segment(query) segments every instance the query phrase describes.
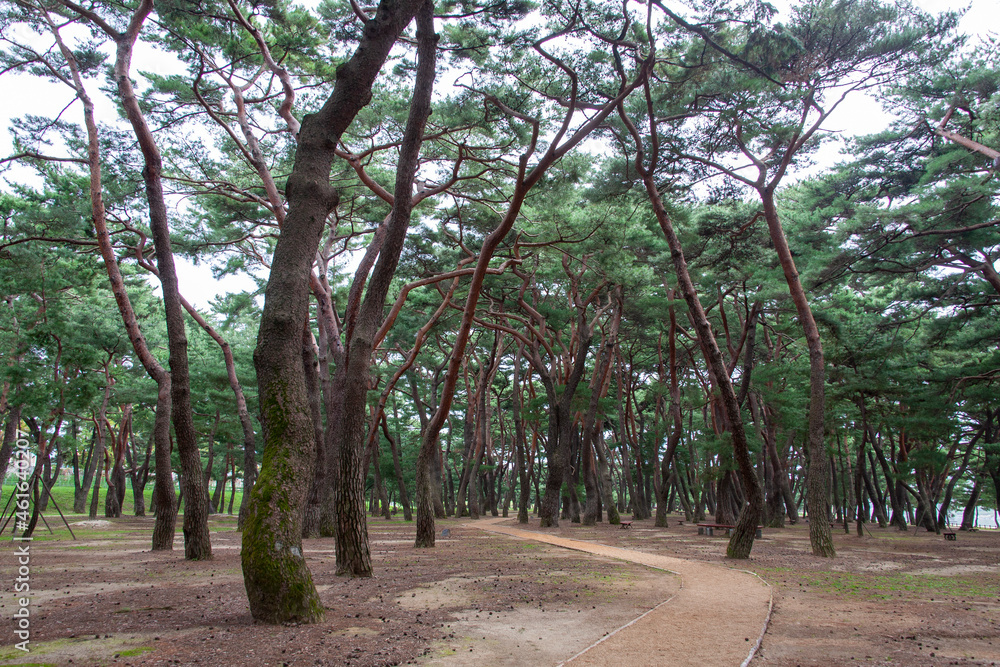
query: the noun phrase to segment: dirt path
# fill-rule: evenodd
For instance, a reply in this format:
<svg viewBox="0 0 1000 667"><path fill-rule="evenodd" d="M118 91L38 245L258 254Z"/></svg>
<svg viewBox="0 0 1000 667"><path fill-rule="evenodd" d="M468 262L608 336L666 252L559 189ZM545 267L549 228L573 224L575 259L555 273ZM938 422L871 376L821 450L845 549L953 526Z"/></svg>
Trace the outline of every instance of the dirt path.
<svg viewBox="0 0 1000 667"><path fill-rule="evenodd" d="M501 525L508 519L480 520L466 525L488 531L631 562L675 573L682 579L682 588L677 594L563 663L574 666L625 664L638 666L669 664L679 666L702 667L706 665L747 665L759 645L769 618L772 602L771 588L754 574L724 567L566 538Z"/></svg>

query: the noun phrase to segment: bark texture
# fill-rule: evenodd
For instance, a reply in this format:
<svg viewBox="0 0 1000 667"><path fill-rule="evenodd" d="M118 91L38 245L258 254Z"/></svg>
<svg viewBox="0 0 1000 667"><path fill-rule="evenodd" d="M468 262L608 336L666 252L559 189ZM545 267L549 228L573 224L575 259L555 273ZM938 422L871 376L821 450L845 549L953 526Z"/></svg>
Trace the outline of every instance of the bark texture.
<svg viewBox="0 0 1000 667"><path fill-rule="evenodd" d="M333 93L318 112L303 118L293 169L285 188L289 210L276 245L254 359L257 372L264 441L262 465L247 508L244 524L242 559L244 579L253 619L270 623L311 622L321 619L323 609L301 550L302 518L315 456L315 434L301 358L301 333L307 320L311 268L327 218L338 202L337 192L330 186L329 177L337 142L357 114L371 98L371 88L394 43L424 0L384 0L378 7L375 18L367 22L361 42L351 59L339 66Z"/></svg>
<svg viewBox="0 0 1000 667"><path fill-rule="evenodd" d="M340 474L337 492L337 573L355 576L371 576L372 570L363 496L366 466L362 465L365 449L367 399L372 352L384 318L385 302L403 247L413 207L412 191L425 124L430 114L436 59L436 37L433 26L433 3L422 2L416 13L418 47L416 81L397 166L393 205L377 260L354 326L348 329L349 343L346 352L346 368L340 449Z"/></svg>

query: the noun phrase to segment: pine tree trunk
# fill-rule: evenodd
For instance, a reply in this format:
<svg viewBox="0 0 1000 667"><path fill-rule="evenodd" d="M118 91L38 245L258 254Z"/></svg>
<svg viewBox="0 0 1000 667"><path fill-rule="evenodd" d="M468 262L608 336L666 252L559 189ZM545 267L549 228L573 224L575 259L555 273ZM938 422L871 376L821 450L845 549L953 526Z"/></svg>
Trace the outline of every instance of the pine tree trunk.
<svg viewBox="0 0 1000 667"><path fill-rule="evenodd" d="M112 246L106 221L101 170L99 133L94 114L94 106L85 89L75 56L63 43L54 24L49 23L70 70L76 92L83 105L88 140L87 147L91 211L97 243L115 300L134 351L148 374L157 383L157 399L154 421L155 463L156 477L153 496L154 506L158 507L152 538L152 550L172 550L176 519L175 494L172 479L170 429L171 401L171 377L149 351L148 345L140 329L120 272L117 256ZM135 39L145 17L152 8L151 0L144 0L139 6L127 33L110 35L118 42ZM84 492L80 506L81 512L87 499Z"/></svg>
<svg viewBox="0 0 1000 667"><path fill-rule="evenodd" d="M142 174L146 192L150 228L154 246L166 320L170 368L171 414L187 496L184 515L185 558L193 560L211 559L211 546L207 520L207 499L202 481L200 455L193 423L185 325L171 245L162 181L162 160L153 135L145 120L130 78L132 50L140 26L152 8L152 0L143 0L133 17L135 29L117 39L117 53L114 70L119 100L132 127L144 159Z"/></svg>
<svg viewBox="0 0 1000 667"><path fill-rule="evenodd" d="M315 440L300 352L301 337L308 318L309 276L322 231L339 198L329 181L338 140L371 96L371 88L392 46L424 0L384 0L354 55L338 67L334 91L319 112L305 116L300 129L294 167L285 187L289 210L275 248L255 354L265 445L264 459L247 508L243 538L242 565L253 619L271 623L312 622L321 619L323 610L301 551L301 520L315 457ZM356 547L367 544L362 493L352 478L349 488L341 488L337 495L338 571L352 570L355 558L364 563L367 555ZM361 451L341 452L341 462L359 463ZM353 468L339 471L341 479L359 473ZM342 515L345 499L351 516ZM345 405L357 396L351 395L345 397ZM362 426L364 398L362 393Z"/></svg>
<svg viewBox="0 0 1000 667"><path fill-rule="evenodd" d="M522 391L521 387L520 370L524 347L520 344L514 363L512 385L513 397L512 416L514 423L514 440L516 473L519 483L518 506L518 524L527 524L529 519L528 510L530 495L530 475L527 462L526 441L526 435L521 411Z"/></svg>
<svg viewBox="0 0 1000 667"><path fill-rule="evenodd" d="M635 127L620 108L620 113L635 141L637 148L636 165L642 179L657 220L667 240L681 292L687 304L712 377L716 388L720 391L728 428L731 434L734 456L737 462L747 497L747 503L741 512L727 548L727 558L747 558L751 552L757 526L763 511L763 493L752 462L737 398L726 366L690 276L680 242L674 230L671 219L664 206L653 177L655 162L649 169L643 164L642 139Z"/></svg>
<svg viewBox="0 0 1000 667"><path fill-rule="evenodd" d="M791 297L795 305L799 321L805 336L809 353L810 367L810 394L808 428L809 468L807 472L808 502L810 517L810 542L813 554L822 557L836 557L829 522L829 472L825 448L824 425L825 397L825 366L820 334L804 291L775 206L773 189L767 188L760 191L764 212L772 242L783 270Z"/></svg>
<svg viewBox="0 0 1000 667"><path fill-rule="evenodd" d="M400 503L402 507L405 521L409 522L413 520L411 505L401 465L398 439L392 436L389 430L384 414L382 420L383 431L385 436L389 442L393 461L394 472L396 477L400 496ZM398 414L394 414L395 421L398 425ZM396 413L396 407L394 402L394 413Z"/></svg>
<svg viewBox="0 0 1000 667"><path fill-rule="evenodd" d="M310 481L308 497L303 515L303 538L316 537L320 536L320 527L322 516L322 505L323 491L326 481L325 444L321 402L322 398L319 362L316 345L311 330L308 336L304 336L302 350L304 375L313 426L315 456L312 477Z"/></svg>
<svg viewBox="0 0 1000 667"><path fill-rule="evenodd" d="M9 406L7 417L6 416L2 445L0 445L0 485L6 477L6 474L13 451L14 446L18 437L20 421L23 405L19 403ZM82 505L79 511L74 508L75 513L82 511ZM86 481L84 486L90 486ZM84 493L84 503L86 498L86 493Z"/></svg>
<svg viewBox="0 0 1000 667"><path fill-rule="evenodd" d="M73 510L74 513L83 513L86 507L97 463L97 459L95 456L98 433L96 427L92 431L91 439L84 462L84 466L82 482L78 473L78 455L74 453L74 480L75 486Z"/></svg>
<svg viewBox="0 0 1000 667"><path fill-rule="evenodd" d="M89 519L96 520L97 516L102 478L102 474L105 462L104 451L104 444L102 440L99 440L98 449L100 455L97 460L97 465L95 471L95 477L89 512Z"/></svg>

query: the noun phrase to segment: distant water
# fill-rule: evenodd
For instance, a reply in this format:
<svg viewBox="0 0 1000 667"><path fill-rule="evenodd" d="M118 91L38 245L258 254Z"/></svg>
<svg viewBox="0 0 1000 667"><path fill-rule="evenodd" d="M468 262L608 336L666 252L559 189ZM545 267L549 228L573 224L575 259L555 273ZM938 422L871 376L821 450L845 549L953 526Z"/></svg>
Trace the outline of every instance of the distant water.
<svg viewBox="0 0 1000 667"><path fill-rule="evenodd" d="M980 507L977 509L974 527L979 528L998 529L997 516L993 510ZM962 521L963 512L949 512L949 525L960 526Z"/></svg>

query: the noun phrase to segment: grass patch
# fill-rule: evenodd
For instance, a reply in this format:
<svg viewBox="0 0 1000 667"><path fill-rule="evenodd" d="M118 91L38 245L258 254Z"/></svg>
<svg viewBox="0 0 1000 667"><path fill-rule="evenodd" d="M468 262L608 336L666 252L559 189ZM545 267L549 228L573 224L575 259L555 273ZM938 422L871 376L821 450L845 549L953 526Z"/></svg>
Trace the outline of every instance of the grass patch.
<svg viewBox="0 0 1000 667"><path fill-rule="evenodd" d="M52 487L50 492L55 501L49 503L45 511L45 516L50 522L52 517L61 524L56 507L56 503L70 522L74 520L88 519L91 499L91 493L88 494L83 514L73 514L74 496L74 488L69 480L61 479ZM134 496L131 485L131 480L127 480L125 498L122 505L122 516L130 516L134 515ZM151 516L150 509L152 505L152 492L153 486L151 482L144 490L145 511L147 516ZM103 519L107 489L102 486L98 504L97 519ZM9 482L2 487L2 497L0 503L5 503L7 498L14 492L15 485ZM234 520L242 500L243 490L237 490L233 504ZM227 484L224 510L228 510L229 504L229 485ZM210 487L210 492L214 490L217 480L212 480ZM210 517L229 517L229 514L217 514ZM183 500L178 511L183 512ZM36 532L40 532L44 526L40 525ZM175 487L175 493L179 493L179 487ZM8 480L13 479L8 475Z"/></svg>
<svg viewBox="0 0 1000 667"><path fill-rule="evenodd" d="M33 665L66 664L70 658L76 664L99 665L109 664L114 659L138 656L156 651L155 647L137 645L135 641L115 639L62 638L43 642L31 642L30 647L31 653L26 656L23 651L10 647L0 647L0 665L17 665L21 667L29 667ZM47 656L59 661L56 663L23 663L25 657L42 657Z"/></svg>
<svg viewBox="0 0 1000 667"><path fill-rule="evenodd" d="M760 572L761 576L773 580L783 579L788 588L798 585L843 597L851 597L872 600L883 600L893 598L920 599L937 598L968 598L997 599L997 592L1000 588L1000 576L990 575L964 576L920 575L900 573L884 574L860 574L840 572L800 572L785 568L769 568Z"/></svg>

